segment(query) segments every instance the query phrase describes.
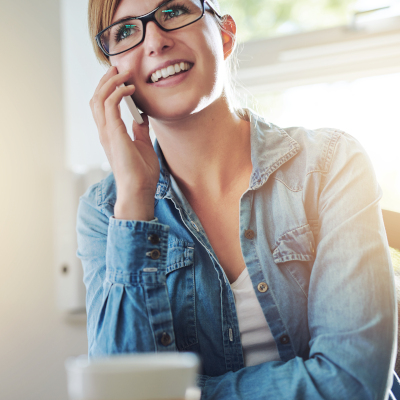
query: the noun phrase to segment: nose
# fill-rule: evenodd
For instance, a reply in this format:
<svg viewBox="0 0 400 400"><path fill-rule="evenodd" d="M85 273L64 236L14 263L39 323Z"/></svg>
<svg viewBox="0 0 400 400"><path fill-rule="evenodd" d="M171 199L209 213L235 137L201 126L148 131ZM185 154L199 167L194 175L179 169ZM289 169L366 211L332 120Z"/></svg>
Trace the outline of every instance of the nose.
<svg viewBox="0 0 400 400"><path fill-rule="evenodd" d="M148 55L156 55L160 54L173 47L174 43L170 35L170 32L163 31L157 26L155 22L151 21L147 23L144 44L145 50Z"/></svg>

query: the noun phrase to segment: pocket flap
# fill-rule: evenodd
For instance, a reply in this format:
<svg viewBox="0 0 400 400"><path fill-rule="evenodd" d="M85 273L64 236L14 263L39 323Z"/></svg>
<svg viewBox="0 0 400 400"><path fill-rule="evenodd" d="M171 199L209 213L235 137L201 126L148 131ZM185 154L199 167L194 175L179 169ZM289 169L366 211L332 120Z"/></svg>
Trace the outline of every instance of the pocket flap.
<svg viewBox="0 0 400 400"><path fill-rule="evenodd" d="M273 258L275 263L282 263L294 260L305 261L313 261L315 258L315 243L313 234L308 224L285 233L277 240L275 248L273 252Z"/></svg>
<svg viewBox="0 0 400 400"><path fill-rule="evenodd" d="M168 243L167 266L166 272L167 274L173 271L193 264L194 260L194 243L188 242L183 240L175 239Z"/></svg>

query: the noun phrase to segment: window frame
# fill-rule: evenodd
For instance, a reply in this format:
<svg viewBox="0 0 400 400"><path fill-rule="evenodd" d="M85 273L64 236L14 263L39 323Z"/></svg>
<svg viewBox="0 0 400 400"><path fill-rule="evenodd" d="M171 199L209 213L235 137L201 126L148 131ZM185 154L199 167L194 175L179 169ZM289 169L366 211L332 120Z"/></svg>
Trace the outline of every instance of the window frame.
<svg viewBox="0 0 400 400"><path fill-rule="evenodd" d="M377 20L290 35L250 41L241 44L242 48L240 52L237 79L240 88L241 84L254 95L268 91L279 91L293 87L319 83L334 82L340 80L351 80L366 77L400 72L400 15Z"/></svg>

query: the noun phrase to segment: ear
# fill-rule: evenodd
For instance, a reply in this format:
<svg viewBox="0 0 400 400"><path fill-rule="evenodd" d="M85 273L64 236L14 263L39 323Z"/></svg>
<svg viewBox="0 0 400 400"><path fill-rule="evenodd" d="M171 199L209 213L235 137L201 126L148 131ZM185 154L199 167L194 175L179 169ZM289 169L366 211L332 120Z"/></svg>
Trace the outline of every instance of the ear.
<svg viewBox="0 0 400 400"><path fill-rule="evenodd" d="M232 52L233 51L236 39L236 24L233 18L229 15L225 15L224 18L224 22L222 23L223 27L223 29L221 32L222 39L224 52L224 59L227 59Z"/></svg>

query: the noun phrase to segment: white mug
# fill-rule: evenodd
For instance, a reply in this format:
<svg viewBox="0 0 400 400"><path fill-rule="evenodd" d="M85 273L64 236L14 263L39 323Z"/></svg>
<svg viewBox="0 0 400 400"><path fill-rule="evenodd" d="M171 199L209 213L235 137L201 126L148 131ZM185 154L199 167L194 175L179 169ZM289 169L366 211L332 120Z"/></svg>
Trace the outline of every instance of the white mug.
<svg viewBox="0 0 400 400"><path fill-rule="evenodd" d="M72 357L66 360L65 365L67 371L68 387L68 392L71 400L184 400L187 392L193 393L195 386L195 377L199 367L199 357L192 353L178 353L167 352L163 353L147 353L116 355L94 359L89 361L87 356Z"/></svg>

